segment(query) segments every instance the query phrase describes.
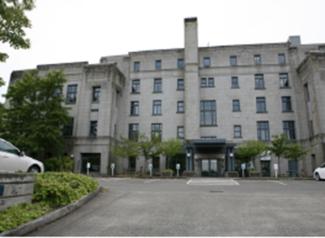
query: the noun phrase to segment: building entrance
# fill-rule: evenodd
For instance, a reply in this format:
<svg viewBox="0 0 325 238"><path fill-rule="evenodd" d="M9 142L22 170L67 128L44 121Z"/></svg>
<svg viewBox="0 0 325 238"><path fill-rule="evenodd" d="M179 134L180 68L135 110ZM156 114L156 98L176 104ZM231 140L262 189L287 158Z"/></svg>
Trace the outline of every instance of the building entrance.
<svg viewBox="0 0 325 238"><path fill-rule="evenodd" d="M201 162L201 176L210 177L215 177L222 176L222 170L224 166L223 165L223 160L213 159L202 159Z"/></svg>
<svg viewBox="0 0 325 238"><path fill-rule="evenodd" d="M261 173L263 177L270 177L271 175L271 168L270 161L261 161Z"/></svg>

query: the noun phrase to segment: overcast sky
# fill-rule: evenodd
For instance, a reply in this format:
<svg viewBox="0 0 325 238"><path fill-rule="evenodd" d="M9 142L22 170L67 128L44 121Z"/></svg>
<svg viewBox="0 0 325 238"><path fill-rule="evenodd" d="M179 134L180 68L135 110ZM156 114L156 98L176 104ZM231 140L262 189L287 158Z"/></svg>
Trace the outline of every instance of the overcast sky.
<svg viewBox="0 0 325 238"><path fill-rule="evenodd" d="M194 16L198 17L199 31L199 46L205 46L255 43L286 42L289 35L300 35L303 43L325 43L325 0L319 0L54 0L36 0L36 7L28 15L32 23L32 28L26 31L31 43L31 48L27 50L14 50L0 44L1 50L9 53L9 59L4 63L0 63L0 74L7 83L13 70L35 68L37 64L56 63L78 61L87 61L91 63L98 63L101 56L109 55L126 54L130 51L173 48L183 47L183 18ZM0 94L5 94L7 87L0 88Z"/></svg>

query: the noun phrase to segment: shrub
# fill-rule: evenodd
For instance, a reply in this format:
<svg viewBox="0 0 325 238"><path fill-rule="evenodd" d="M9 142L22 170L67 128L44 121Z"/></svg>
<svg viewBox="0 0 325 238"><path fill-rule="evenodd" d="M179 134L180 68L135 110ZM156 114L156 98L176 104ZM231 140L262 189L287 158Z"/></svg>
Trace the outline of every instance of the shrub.
<svg viewBox="0 0 325 238"><path fill-rule="evenodd" d="M183 171L182 177L183 176L187 177L191 177L195 176L195 172L193 171Z"/></svg>
<svg viewBox="0 0 325 238"><path fill-rule="evenodd" d="M35 190L33 196L33 202L40 202L45 201L52 207L57 207L66 205L73 202L77 200L83 196L95 190L98 186L98 182L91 178L83 175L70 173L66 173L48 172L49 173L39 174L37 177L35 186Z"/></svg>
<svg viewBox="0 0 325 238"><path fill-rule="evenodd" d="M239 175L238 171L230 171L226 172L226 177L239 177Z"/></svg>
<svg viewBox="0 0 325 238"><path fill-rule="evenodd" d="M51 210L50 206L43 202L41 203L32 204L26 203L20 204L12 206L0 212L0 233L17 227L20 225L37 218L43 215Z"/></svg>
<svg viewBox="0 0 325 238"><path fill-rule="evenodd" d="M174 176L173 175L174 171L171 169L166 169L161 172L161 176L168 177Z"/></svg>
<svg viewBox="0 0 325 238"><path fill-rule="evenodd" d="M56 157L48 159L44 161L45 171L49 171L64 172L72 172L74 168L74 160L67 156L63 156L61 157Z"/></svg>

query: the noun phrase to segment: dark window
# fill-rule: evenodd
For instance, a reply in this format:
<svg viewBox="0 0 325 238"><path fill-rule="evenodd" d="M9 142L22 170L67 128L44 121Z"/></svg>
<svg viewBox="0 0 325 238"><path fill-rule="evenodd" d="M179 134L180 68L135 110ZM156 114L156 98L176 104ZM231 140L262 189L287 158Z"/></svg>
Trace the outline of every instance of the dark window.
<svg viewBox="0 0 325 238"><path fill-rule="evenodd" d="M153 92L156 93L161 93L162 91L162 79L160 78L156 78L154 79Z"/></svg>
<svg viewBox="0 0 325 238"><path fill-rule="evenodd" d="M234 99L232 102L232 108L233 112L240 112L240 100L238 99Z"/></svg>
<svg viewBox="0 0 325 238"><path fill-rule="evenodd" d="M232 76L231 79L231 88L239 88L239 80L237 76Z"/></svg>
<svg viewBox="0 0 325 238"><path fill-rule="evenodd" d="M216 126L216 101L214 100L201 100L200 105L200 125L203 126Z"/></svg>
<svg viewBox="0 0 325 238"><path fill-rule="evenodd" d="M237 64L237 56L236 55L232 55L231 57L230 55L229 61L231 66L236 66Z"/></svg>
<svg viewBox="0 0 325 238"><path fill-rule="evenodd" d="M255 74L255 89L265 89L264 79L264 75L262 74Z"/></svg>
<svg viewBox="0 0 325 238"><path fill-rule="evenodd" d="M203 60L203 67L206 68L210 67L211 63L211 61L210 57L204 57Z"/></svg>
<svg viewBox="0 0 325 238"><path fill-rule="evenodd" d="M310 101L310 97L308 85L306 82L304 85L304 89L305 99L308 103Z"/></svg>
<svg viewBox="0 0 325 238"><path fill-rule="evenodd" d="M100 96L100 92L101 88L100 86L94 86L92 89L92 102L95 103L99 103Z"/></svg>
<svg viewBox="0 0 325 238"><path fill-rule="evenodd" d="M295 130L295 122L293 121L283 121L283 131L286 136L287 134L287 138L291 140L295 140L296 139Z"/></svg>
<svg viewBox="0 0 325 238"><path fill-rule="evenodd" d="M201 88L213 88L215 83L214 82L214 78L210 77L208 78L201 78Z"/></svg>
<svg viewBox="0 0 325 238"><path fill-rule="evenodd" d="M279 55L278 53L278 63L281 64L286 64L286 57L284 53L280 53Z"/></svg>
<svg viewBox="0 0 325 238"><path fill-rule="evenodd" d="M242 136L241 125L234 125L234 138L242 138Z"/></svg>
<svg viewBox="0 0 325 238"><path fill-rule="evenodd" d="M283 96L281 97L282 103L282 112L292 112L291 97L289 96Z"/></svg>
<svg viewBox="0 0 325 238"><path fill-rule="evenodd" d="M177 68L180 69L184 69L184 64L185 66L184 62L184 59L183 58L179 58L177 61Z"/></svg>
<svg viewBox="0 0 325 238"><path fill-rule="evenodd" d="M90 127L89 136L94 137L98 136L97 135L97 123L98 125L97 121L90 121Z"/></svg>
<svg viewBox="0 0 325 238"><path fill-rule="evenodd" d="M263 113L267 112L266 105L266 98L264 97L256 97L256 112L259 113Z"/></svg>
<svg viewBox="0 0 325 238"><path fill-rule="evenodd" d="M140 79L133 79L132 82L131 89L131 93L140 93Z"/></svg>
<svg viewBox="0 0 325 238"><path fill-rule="evenodd" d="M160 141L162 137L162 124L160 123L152 123L151 126L151 138L158 138Z"/></svg>
<svg viewBox="0 0 325 238"><path fill-rule="evenodd" d="M136 140L136 141L138 140L139 132L139 124L137 123L133 123L129 124L129 139L132 140Z"/></svg>
<svg viewBox="0 0 325 238"><path fill-rule="evenodd" d="M180 139L184 139L184 126L178 126L177 129L177 138Z"/></svg>
<svg viewBox="0 0 325 238"><path fill-rule="evenodd" d="M68 120L67 124L65 126L64 124L63 131L63 136L68 137L72 136L73 134L74 119L73 117L69 117Z"/></svg>
<svg viewBox="0 0 325 238"><path fill-rule="evenodd" d="M152 110L152 114L155 115L160 115L162 114L161 110L162 102L161 100L154 100L153 103Z"/></svg>
<svg viewBox="0 0 325 238"><path fill-rule="evenodd" d="M137 61L135 63L134 61L133 68L134 73L135 72L139 72L140 70L140 63L141 62Z"/></svg>
<svg viewBox="0 0 325 238"><path fill-rule="evenodd" d="M162 61L160 60L155 60L155 69L157 70L161 70L161 65Z"/></svg>
<svg viewBox="0 0 325 238"><path fill-rule="evenodd" d="M264 141L268 141L270 140L269 123L268 121L258 121L257 124L257 134L258 140Z"/></svg>
<svg viewBox="0 0 325 238"><path fill-rule="evenodd" d="M66 104L74 104L76 103L77 95L77 86L79 85L75 84L72 84L74 85L68 85L67 88L66 100Z"/></svg>
<svg viewBox="0 0 325 238"><path fill-rule="evenodd" d="M280 88L288 88L290 86L289 83L288 73L280 73L279 76Z"/></svg>
<svg viewBox="0 0 325 238"><path fill-rule="evenodd" d="M184 101L177 101L177 113L184 113Z"/></svg>
<svg viewBox="0 0 325 238"><path fill-rule="evenodd" d="M254 62L257 66L258 65L262 64L262 60L261 55L257 54L255 55L254 56Z"/></svg>
<svg viewBox="0 0 325 238"><path fill-rule="evenodd" d="M184 79L180 78L178 79L177 80L177 90L179 91L183 91L184 89Z"/></svg>
<svg viewBox="0 0 325 238"><path fill-rule="evenodd" d="M138 116L139 114L139 101L131 101L130 108L130 115L133 116Z"/></svg>

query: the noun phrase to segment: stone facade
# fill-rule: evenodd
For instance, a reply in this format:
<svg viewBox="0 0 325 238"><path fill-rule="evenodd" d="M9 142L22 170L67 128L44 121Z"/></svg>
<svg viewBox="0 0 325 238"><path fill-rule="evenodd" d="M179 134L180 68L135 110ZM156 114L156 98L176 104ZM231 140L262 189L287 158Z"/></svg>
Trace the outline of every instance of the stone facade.
<svg viewBox="0 0 325 238"><path fill-rule="evenodd" d="M144 158L136 158L135 169L131 166L128 159L118 160L111 155L110 151L113 141L121 136L128 137L130 124L138 124L139 132L150 136L152 123L160 123L163 140L177 137L177 130L184 129L185 153L179 158L184 170L195 171L199 176L205 170L217 172L209 174L222 176L228 171L235 170L237 165L233 154L236 146L244 141L258 139L258 122L267 122L268 130L260 132L261 139L269 139L284 132L284 128L291 128L291 136L309 149L308 155L297 164L290 165L286 159L281 160L280 173L287 175L293 168L297 174L311 175L314 168L324 161L325 99L323 94L325 85L324 44L301 45L300 36L291 36L287 42L280 43L202 47L198 47L198 24L196 18L188 18L184 20L185 48L131 52L126 55L101 57L100 64L90 65L86 62L51 65L41 65L36 68L41 74L53 70L62 70L68 80L64 89L67 96L68 85L77 85L76 103L68 104L70 114L73 119L73 133L68 142L67 153L72 153L76 161L76 171L82 171L85 165L83 161L92 160L100 161L95 170L103 174L109 174L109 166L112 162L116 163L118 172L125 172L131 168L136 170L145 169L146 165ZM255 161L257 171L268 170L266 174L272 175L275 158L262 158ZM160 100L161 108L159 115L153 115L153 100ZM92 102L94 87L100 87L99 102ZM90 121L96 121L97 131L95 136L90 136ZM139 106L137 115L131 115L131 102L136 102ZM160 171L165 168L165 159L161 157L157 166ZM177 111L177 105L181 100L184 104L184 112ZM155 80L161 89L155 92ZM139 82L136 91L134 87L135 82ZM257 99L261 108L257 109ZM212 115L208 112L212 108ZM181 86L183 80L184 90Z"/></svg>

